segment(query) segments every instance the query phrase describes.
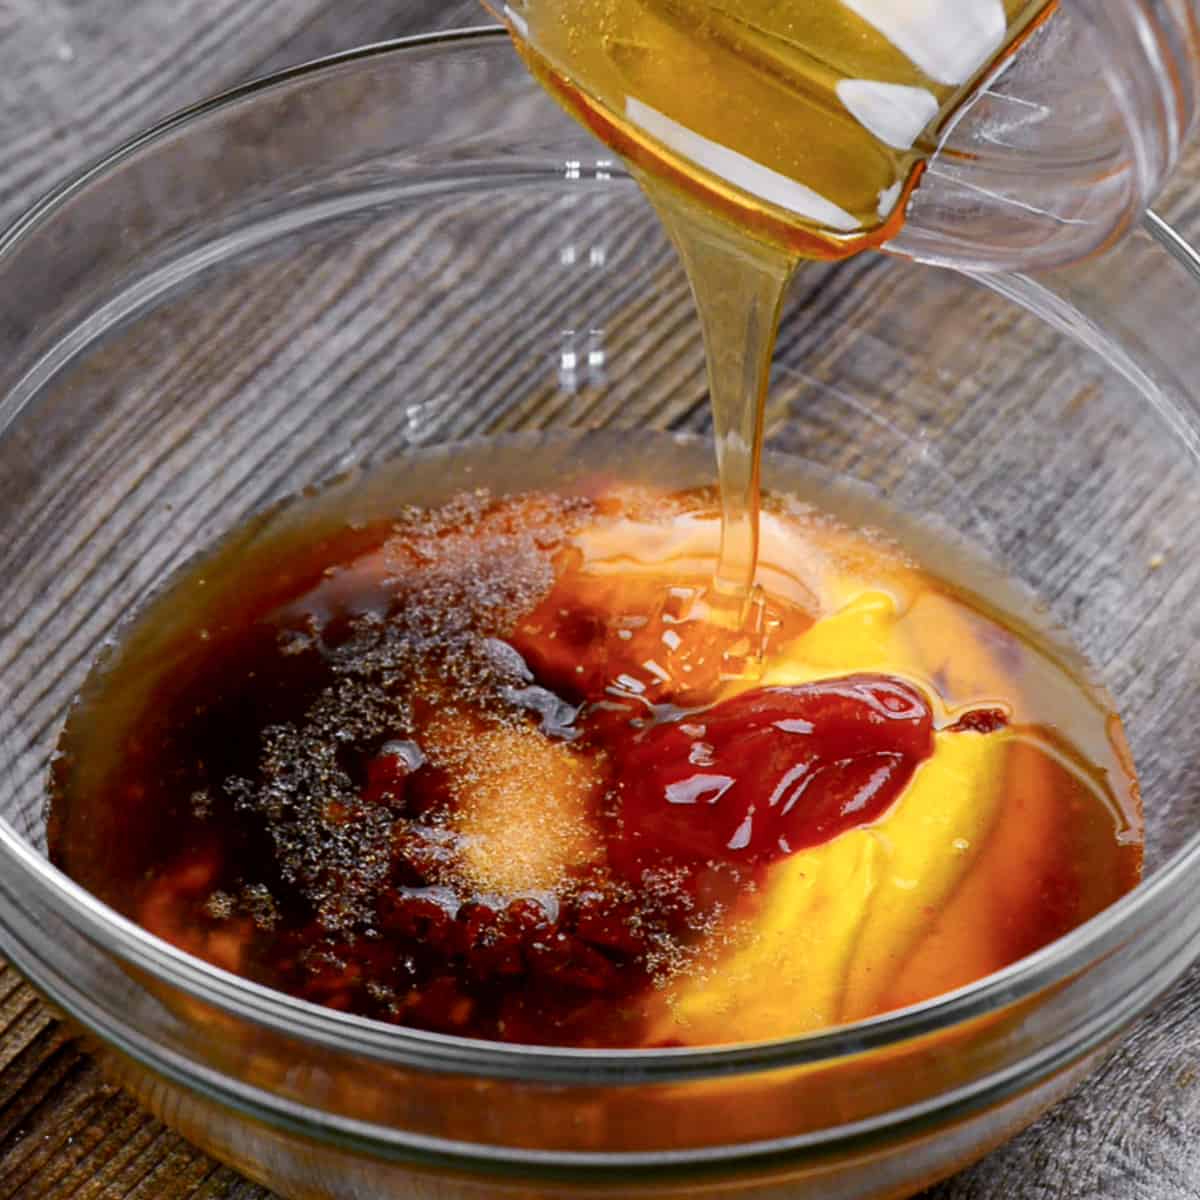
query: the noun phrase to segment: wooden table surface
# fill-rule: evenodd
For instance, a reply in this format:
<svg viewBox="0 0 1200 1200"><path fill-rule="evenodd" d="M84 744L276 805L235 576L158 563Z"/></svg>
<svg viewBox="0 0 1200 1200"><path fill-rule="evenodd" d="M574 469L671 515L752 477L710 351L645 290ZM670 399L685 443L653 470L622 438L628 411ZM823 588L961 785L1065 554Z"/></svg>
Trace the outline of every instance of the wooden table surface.
<svg viewBox="0 0 1200 1200"><path fill-rule="evenodd" d="M476 0L256 0L0 0L0 221L6 222L60 177L173 109L254 75L352 45L439 27L481 23ZM269 1200L268 1193L208 1159L147 1115L132 1100L110 1085L13 971L0 964L0 1200L176 1200L227 1197L231 1200ZM1200 969L1164 999L1092 1080L1033 1129L975 1168L929 1193L925 1200L1138 1198L1168 1200L1200 1195ZM1176 213L1197 223L1184 187ZM1200 179L1200 156L1194 155L1184 169Z"/></svg>

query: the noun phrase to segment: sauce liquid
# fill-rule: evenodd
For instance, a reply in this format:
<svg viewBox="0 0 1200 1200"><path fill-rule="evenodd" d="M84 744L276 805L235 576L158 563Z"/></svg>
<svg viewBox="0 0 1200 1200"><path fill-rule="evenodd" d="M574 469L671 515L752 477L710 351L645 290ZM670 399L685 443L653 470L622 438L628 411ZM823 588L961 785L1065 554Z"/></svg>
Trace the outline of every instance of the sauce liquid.
<svg viewBox="0 0 1200 1200"><path fill-rule="evenodd" d="M640 473L626 450L604 462L586 437L561 448L456 450L456 472L493 485L420 508L401 504L437 496L440 461L423 473L416 459L286 505L186 570L134 622L72 712L55 769L50 840L54 860L100 898L186 950L254 980L328 1006L419 1028L504 1040L583 1046L697 1045L788 1036L926 999L1004 966L1089 918L1135 883L1140 865L1140 815L1115 716L1066 654L1037 632L921 568L884 536L868 537L796 498L807 490L802 476L765 500L757 679L739 668L751 649L745 632L694 615L716 562L722 521L715 492L615 482ZM672 475L673 438L647 448L642 477ZM581 483L564 482L553 464L570 463ZM505 495L513 479L543 487ZM887 519L858 509L854 525Z"/></svg>

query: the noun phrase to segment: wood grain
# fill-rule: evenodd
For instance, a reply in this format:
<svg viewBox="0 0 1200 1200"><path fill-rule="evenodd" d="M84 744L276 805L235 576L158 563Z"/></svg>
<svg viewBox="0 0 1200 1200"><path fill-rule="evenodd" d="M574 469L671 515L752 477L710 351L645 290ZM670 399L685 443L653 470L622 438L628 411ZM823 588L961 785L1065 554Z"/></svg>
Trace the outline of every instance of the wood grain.
<svg viewBox="0 0 1200 1200"><path fill-rule="evenodd" d="M403 0L388 6L372 0L106 0L10 0L0 5L0 215L6 222L59 177L175 108L254 75L351 45L438 27L480 23L475 0ZM927 1200L1086 1200L1182 1200L1200 1196L1200 971L1193 971L1135 1030L1090 1082L1031 1130L975 1168L927 1194ZM0 965L0 1200L268 1200L268 1193L212 1161L142 1112L130 1098L105 1082L92 1062L13 971ZM1192 162L1170 195L1171 213L1187 227L1200 229L1200 191L1186 184L1200 175L1200 164Z"/></svg>

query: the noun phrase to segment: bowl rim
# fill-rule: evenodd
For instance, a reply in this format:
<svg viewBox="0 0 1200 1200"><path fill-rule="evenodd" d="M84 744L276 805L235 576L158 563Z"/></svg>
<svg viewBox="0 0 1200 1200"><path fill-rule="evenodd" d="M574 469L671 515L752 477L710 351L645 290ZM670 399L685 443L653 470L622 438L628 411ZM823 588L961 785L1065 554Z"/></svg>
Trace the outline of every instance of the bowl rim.
<svg viewBox="0 0 1200 1200"><path fill-rule="evenodd" d="M327 1009L246 980L184 953L107 906L59 870L5 819L0 817L0 867L18 892L31 887L54 912L98 947L165 984L286 1037L296 1037L339 1055L350 1054L408 1069L584 1086L681 1083L806 1066L893 1046L995 1013L1064 982L1120 947L1145 910L1169 903L1171 894L1200 872L1200 834L1194 835L1133 891L1069 934L999 972L929 1001L862 1021L786 1039L695 1048L600 1050L499 1043L404 1028ZM372 43L270 73L181 109L76 172L31 205L0 234L0 265L93 180L113 171L138 152L184 130L201 119L284 86L369 60L404 57L414 51L453 51L464 46L508 44L503 26L482 25ZM0 397L0 438L17 415ZM1187 243L1156 218L1181 244Z"/></svg>

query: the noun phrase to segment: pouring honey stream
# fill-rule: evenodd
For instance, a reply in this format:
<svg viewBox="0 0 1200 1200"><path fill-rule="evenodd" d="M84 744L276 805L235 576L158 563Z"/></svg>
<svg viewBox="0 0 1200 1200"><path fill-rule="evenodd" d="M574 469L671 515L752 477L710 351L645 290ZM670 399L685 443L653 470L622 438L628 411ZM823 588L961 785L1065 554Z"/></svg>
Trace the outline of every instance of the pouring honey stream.
<svg viewBox="0 0 1200 1200"><path fill-rule="evenodd" d="M499 10L536 77L570 111L625 159L654 204L681 256L698 310L705 341L723 519L721 550L709 594L716 616L751 624L757 555L762 421L779 318L786 293L802 261L839 259L877 248L893 238L903 224L905 207L943 128L963 102L1054 9L1046 0L973 0L969 3L898 4L864 0L583 0L519 0Z"/></svg>

